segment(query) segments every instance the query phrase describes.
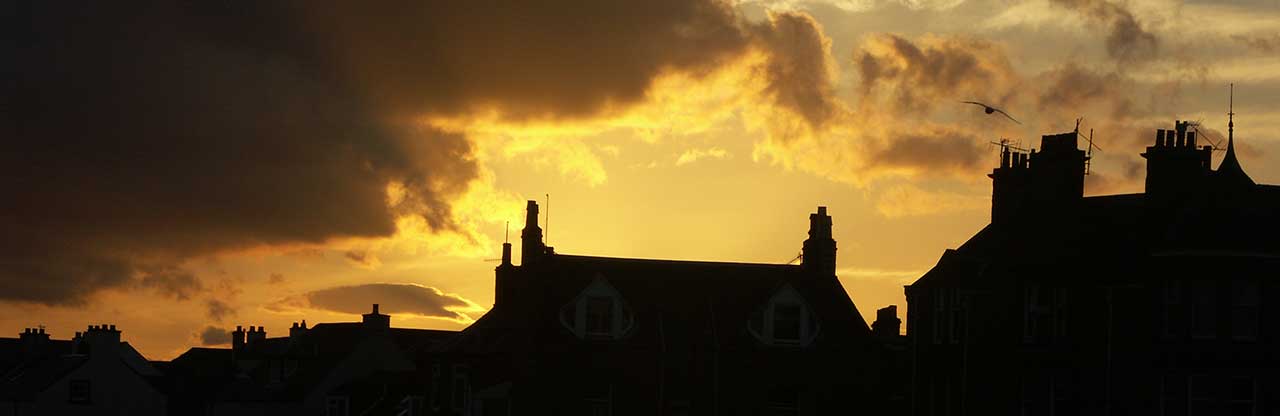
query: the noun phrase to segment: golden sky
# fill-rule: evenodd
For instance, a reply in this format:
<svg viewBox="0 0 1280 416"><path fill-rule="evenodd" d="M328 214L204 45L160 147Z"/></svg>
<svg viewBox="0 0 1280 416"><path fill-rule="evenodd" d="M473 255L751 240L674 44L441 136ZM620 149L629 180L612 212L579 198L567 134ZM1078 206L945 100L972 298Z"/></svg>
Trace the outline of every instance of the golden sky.
<svg viewBox="0 0 1280 416"><path fill-rule="evenodd" d="M1280 107L1280 3L1273 0L1180 2L1160 0L797 0L733 2L672 0L635 2L405 3L370 9L350 3L302 9L267 2L250 11L217 6L163 6L133 10L78 10L38 4L21 11L18 96L11 150L0 157L0 175L19 201L0 223L0 329L45 325L55 338L66 338L90 324L115 323L126 339L151 359L170 359L193 345L218 345L235 325L265 325L269 336L286 335L290 322L356 321L370 303L381 303L395 326L460 329L493 303L493 274L507 222L518 240L525 199L550 200L549 244L562 253L627 257L785 263L798 254L814 207L829 206L838 245L838 276L868 322L887 304L905 307L901 289L989 221L989 172L999 157L988 142L1005 138L1038 147L1039 135L1070 131L1079 116L1100 145L1085 191L1090 194L1140 192L1145 166L1137 153L1175 119L1199 120L1210 138L1226 135L1227 83L1235 83L1236 138L1243 166L1258 183L1280 183ZM985 114L962 100L982 101L1006 109L1022 124Z"/></svg>

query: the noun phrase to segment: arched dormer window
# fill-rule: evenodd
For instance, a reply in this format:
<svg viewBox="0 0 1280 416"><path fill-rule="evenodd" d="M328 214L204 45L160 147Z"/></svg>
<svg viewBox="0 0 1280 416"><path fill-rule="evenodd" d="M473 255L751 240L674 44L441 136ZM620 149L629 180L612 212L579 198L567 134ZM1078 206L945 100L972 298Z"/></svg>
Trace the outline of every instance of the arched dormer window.
<svg viewBox="0 0 1280 416"><path fill-rule="evenodd" d="M577 297L560 309L560 323L580 339L612 340L620 338L629 332L634 323L633 314L616 289L601 276L597 276Z"/></svg>
<svg viewBox="0 0 1280 416"><path fill-rule="evenodd" d="M807 346L815 339L819 331L820 327L811 309L797 291L791 285L785 284L766 303L756 310L748 324L748 328L752 335L760 341L769 345L794 346Z"/></svg>

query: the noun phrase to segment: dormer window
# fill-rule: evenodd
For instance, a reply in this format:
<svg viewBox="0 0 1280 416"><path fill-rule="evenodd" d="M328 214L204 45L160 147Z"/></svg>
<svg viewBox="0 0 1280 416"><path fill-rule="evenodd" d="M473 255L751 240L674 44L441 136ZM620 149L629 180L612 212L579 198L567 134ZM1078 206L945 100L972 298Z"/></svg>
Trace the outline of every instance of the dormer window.
<svg viewBox="0 0 1280 416"><path fill-rule="evenodd" d="M602 277L598 277L572 301L561 309L560 318L561 324L580 339L591 339L604 340L617 339L628 333L633 325L632 313L616 290Z"/></svg>
<svg viewBox="0 0 1280 416"><path fill-rule="evenodd" d="M752 335L762 342L773 345L787 345L806 346L812 342L816 337L819 327L810 309L796 290L789 285L784 285L772 298L755 313L749 323L748 328Z"/></svg>
<svg viewBox="0 0 1280 416"><path fill-rule="evenodd" d="M612 298L605 296L588 296L586 302L586 334L593 337L600 336L611 336L613 329L613 313L614 303Z"/></svg>

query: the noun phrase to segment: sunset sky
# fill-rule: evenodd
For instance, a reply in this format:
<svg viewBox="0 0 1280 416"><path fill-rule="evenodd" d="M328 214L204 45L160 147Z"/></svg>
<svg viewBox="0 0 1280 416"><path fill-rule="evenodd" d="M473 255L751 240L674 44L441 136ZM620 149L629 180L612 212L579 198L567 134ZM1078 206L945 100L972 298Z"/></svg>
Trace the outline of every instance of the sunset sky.
<svg viewBox="0 0 1280 416"><path fill-rule="evenodd" d="M824 204L834 218L840 280L869 323L880 306L905 304L901 289L989 221L990 183L986 175L999 159L990 142L1005 138L1038 147L1040 135L1070 131L1079 116L1098 144L1086 194L1140 193L1146 168L1139 151L1176 119L1199 120L1210 139L1225 140L1229 82L1235 84L1235 141L1245 170L1259 183L1280 183L1280 0L1208 1L1014 0L538 1L450 1L213 3L185 5L55 4L19 2L13 52L0 58L7 78L3 117L0 183L8 194L0 225L0 332L40 325L60 340L92 324L116 324L126 340L152 359L169 359L197 345L225 345L234 326L265 325L269 337L286 335L290 322L354 321L374 302L393 315L392 326L461 329L493 305L493 274L507 222L517 243L525 200L550 198L549 244L561 253L649 258L784 263L798 255L811 211ZM963 100L981 101L1005 109L1022 124L989 114Z"/></svg>

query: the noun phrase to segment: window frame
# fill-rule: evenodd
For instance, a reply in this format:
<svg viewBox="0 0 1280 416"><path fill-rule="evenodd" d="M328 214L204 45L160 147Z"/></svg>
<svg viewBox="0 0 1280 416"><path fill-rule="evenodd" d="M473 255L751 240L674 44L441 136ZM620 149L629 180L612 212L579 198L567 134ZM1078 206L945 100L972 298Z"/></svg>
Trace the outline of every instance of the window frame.
<svg viewBox="0 0 1280 416"><path fill-rule="evenodd" d="M1191 291L1193 295L1190 304L1189 333L1193 339L1207 340L1217 338L1219 332L1218 317L1219 308L1218 287L1213 280L1198 280L1193 283L1195 290ZM1206 326L1201 326L1202 322Z"/></svg>
<svg viewBox="0 0 1280 416"><path fill-rule="evenodd" d="M350 416L350 399L348 396L334 395L325 396L325 416ZM335 411L335 405L338 405L339 410Z"/></svg>
<svg viewBox="0 0 1280 416"><path fill-rule="evenodd" d="M450 393L450 408L455 411L463 412L465 415L470 403L470 390L469 369L466 364L454 364L452 370Z"/></svg>
<svg viewBox="0 0 1280 416"><path fill-rule="evenodd" d="M636 325L634 314L623 299L620 293L601 276L597 276L582 292L568 303L562 306L558 313L558 319L562 326L579 339L596 340L615 340L626 336ZM604 320L607 331L601 331L592 321L593 312L592 304L599 305L601 301L607 301L608 312L604 314Z"/></svg>
<svg viewBox="0 0 1280 416"><path fill-rule="evenodd" d="M86 379L73 379L68 381L68 403L75 404L88 404L92 403L92 385L90 380ZM82 397L76 393L81 390L84 391ZM83 386L82 389L77 389L77 386Z"/></svg>
<svg viewBox="0 0 1280 416"><path fill-rule="evenodd" d="M1183 293L1183 281L1176 279L1172 279L1164 282L1161 295L1162 315L1162 336L1168 339L1183 338L1190 330L1190 308Z"/></svg>
<svg viewBox="0 0 1280 416"><path fill-rule="evenodd" d="M1230 332L1233 340L1250 342L1258 340L1261 327L1260 322L1260 293L1261 285L1258 281L1251 279L1239 279L1231 281L1231 299ZM1242 328L1241 316L1247 316L1251 323L1247 328ZM1241 329L1247 329L1247 332L1242 332Z"/></svg>
<svg viewBox="0 0 1280 416"><path fill-rule="evenodd" d="M804 347L810 345L817 337L821 330L820 322L813 314L812 309L798 292L788 284L776 291L758 313L754 313L746 324L749 333L759 341L767 345L790 347ZM777 333L778 313L778 306L797 307L798 312L795 323L799 336L795 339L779 337ZM756 327L762 329L757 332Z"/></svg>

